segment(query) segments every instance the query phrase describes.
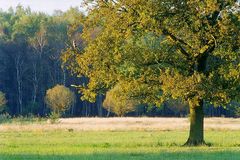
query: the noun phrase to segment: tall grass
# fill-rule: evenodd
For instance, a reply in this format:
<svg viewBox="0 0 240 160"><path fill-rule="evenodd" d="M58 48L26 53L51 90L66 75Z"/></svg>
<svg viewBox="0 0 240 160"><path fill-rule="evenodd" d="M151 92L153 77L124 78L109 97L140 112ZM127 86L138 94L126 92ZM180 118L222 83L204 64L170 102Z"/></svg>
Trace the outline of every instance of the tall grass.
<svg viewBox="0 0 240 160"><path fill-rule="evenodd" d="M2 114L0 114L0 124L27 124L39 123L43 123L47 121L47 118L44 118L31 115L25 116L21 116L13 117L6 113Z"/></svg>

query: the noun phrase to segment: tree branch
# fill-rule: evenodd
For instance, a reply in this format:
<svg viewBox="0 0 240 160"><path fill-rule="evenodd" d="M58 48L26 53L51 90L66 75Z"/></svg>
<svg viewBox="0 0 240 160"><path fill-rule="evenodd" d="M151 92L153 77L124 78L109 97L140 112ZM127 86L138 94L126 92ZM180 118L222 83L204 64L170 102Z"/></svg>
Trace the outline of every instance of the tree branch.
<svg viewBox="0 0 240 160"><path fill-rule="evenodd" d="M164 35L169 36L176 42L182 43L182 44L187 46L191 48L192 48L192 47L181 39L177 37L167 30L168 29L163 29L162 32ZM177 44L177 46L181 53L186 56L187 60L191 60L191 55L183 48L185 47L183 47L179 44Z"/></svg>
<svg viewBox="0 0 240 160"><path fill-rule="evenodd" d="M167 36L170 36L173 40L181 43L191 48L192 48L192 47L181 39L177 37L170 32L166 29L162 29L162 33Z"/></svg>

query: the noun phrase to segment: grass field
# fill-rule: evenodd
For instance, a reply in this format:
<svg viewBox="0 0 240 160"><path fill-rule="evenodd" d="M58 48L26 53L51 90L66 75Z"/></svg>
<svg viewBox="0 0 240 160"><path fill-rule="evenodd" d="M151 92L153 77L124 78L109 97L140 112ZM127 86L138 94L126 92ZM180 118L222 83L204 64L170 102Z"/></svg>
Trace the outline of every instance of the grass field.
<svg viewBox="0 0 240 160"><path fill-rule="evenodd" d="M116 128L109 131L109 126L104 130L91 129L85 130L67 127L74 126L88 125L83 123L84 122L94 121L94 119L71 120L67 119L58 124L34 124L4 124L1 126L0 143L0 160L18 159L19 160L33 160L37 159L62 160L60 159L69 160L73 159L106 160L134 160L144 159L151 160L234 160L240 160L240 130L235 127L232 129L220 129L206 128L205 137L206 142L211 144L211 146L191 147L183 147L182 145L187 138L188 134L187 129L167 130L155 130L153 127L154 122L160 119L156 119L149 124L152 128L152 131L149 128L141 130L138 127L137 131L133 128L129 130L126 124L126 131L123 131L123 128ZM220 125L228 124L229 119L208 119L206 126L211 125L217 121L221 121ZM125 123L129 123L141 127L139 124L141 119L132 119ZM103 120L105 125L107 125L107 120L114 127L113 119ZM175 124L178 119L165 119L165 122L169 122L174 121ZM38 128L38 125L50 128ZM63 126L67 123L69 126ZM119 120L114 119L119 122Z"/></svg>

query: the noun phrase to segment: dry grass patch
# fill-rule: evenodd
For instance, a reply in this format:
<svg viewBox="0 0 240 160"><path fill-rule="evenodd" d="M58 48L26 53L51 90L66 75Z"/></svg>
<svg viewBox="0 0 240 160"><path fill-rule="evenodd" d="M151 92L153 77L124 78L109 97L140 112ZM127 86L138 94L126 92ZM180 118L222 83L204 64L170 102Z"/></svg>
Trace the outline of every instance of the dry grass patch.
<svg viewBox="0 0 240 160"><path fill-rule="evenodd" d="M50 124L49 122L41 123L35 123L23 124L19 123L5 124L0 125L0 131L39 131L63 130L86 131L133 131L144 130L149 131L147 130L154 131L172 131L174 130L179 131L183 131L188 130L189 126L189 122L187 118L144 118L146 117L140 118L135 118L128 117L124 118L66 118L60 119L58 124ZM205 118L205 130L240 130L240 119L226 118Z"/></svg>

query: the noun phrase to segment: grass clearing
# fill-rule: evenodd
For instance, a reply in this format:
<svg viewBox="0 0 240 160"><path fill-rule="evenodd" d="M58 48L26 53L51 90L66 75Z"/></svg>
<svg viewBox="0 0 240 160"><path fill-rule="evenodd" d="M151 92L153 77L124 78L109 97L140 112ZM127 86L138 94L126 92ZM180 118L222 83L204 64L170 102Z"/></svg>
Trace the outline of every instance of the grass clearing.
<svg viewBox="0 0 240 160"><path fill-rule="evenodd" d="M182 145L186 140L188 135L188 131L184 129L182 130L132 130L127 129L125 131L114 129L116 130L81 130L69 128L63 124L68 124L72 126L76 125L80 128L80 124L85 125L82 120L70 121L67 119L58 124L47 126L50 124L24 124L18 125L14 124L4 124L5 127L13 125L16 127L14 128L2 128L0 136L0 160L7 160L11 159L18 160L34 160L38 159L55 160L77 160L81 159L94 160L140 160L144 159L153 160L218 160L239 160L240 154L240 130L233 130L223 129L217 130L207 129L205 133L205 139L207 143L211 143L211 147L204 146L196 147L183 147ZM135 123L134 123L132 118L128 123L129 124L134 125L145 124L138 119L134 119ZM50 128L42 129L35 129L39 125ZM90 119L84 119L85 123L94 120ZM27 130L25 126L35 126ZM151 120L150 118L146 123L150 123ZM65 127L54 127L55 126L60 126L62 125ZM165 122L170 121L167 118ZM112 123L112 119L109 119L110 122ZM156 124L153 120L151 123ZM102 121L106 122L106 118ZM212 119L210 124L213 124ZM93 127L95 125L89 124ZM127 128L129 125L124 126ZM55 129L49 129L52 127ZM119 120L123 121L124 119Z"/></svg>

